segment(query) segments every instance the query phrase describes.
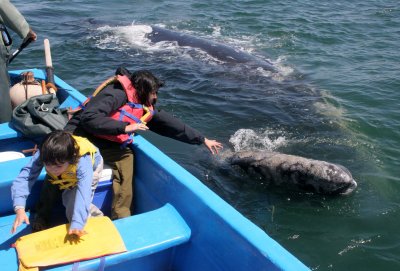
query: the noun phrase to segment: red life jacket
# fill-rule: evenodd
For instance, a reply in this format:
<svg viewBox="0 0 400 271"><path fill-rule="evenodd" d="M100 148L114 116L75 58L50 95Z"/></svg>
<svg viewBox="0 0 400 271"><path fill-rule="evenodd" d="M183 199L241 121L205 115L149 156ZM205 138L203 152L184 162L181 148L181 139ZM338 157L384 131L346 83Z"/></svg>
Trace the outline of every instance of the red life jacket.
<svg viewBox="0 0 400 271"><path fill-rule="evenodd" d="M102 88L96 90L95 95L109 84L113 83L116 81L120 82L128 98L128 102L115 111L110 114L110 118L124 122L128 122L130 124L138 123L142 123L146 124L151 119L154 114L153 106L148 107L144 105L139 103L136 90L127 76L123 75L118 75L114 77L114 80L106 80L107 84L102 84ZM124 134L114 135L97 135L95 136L126 145L133 142L133 133L128 134Z"/></svg>

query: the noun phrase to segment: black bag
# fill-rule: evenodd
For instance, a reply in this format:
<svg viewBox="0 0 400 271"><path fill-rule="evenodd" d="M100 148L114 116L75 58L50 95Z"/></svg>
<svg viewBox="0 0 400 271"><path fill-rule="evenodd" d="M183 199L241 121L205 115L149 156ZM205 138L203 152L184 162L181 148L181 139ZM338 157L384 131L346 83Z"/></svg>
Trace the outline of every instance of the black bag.
<svg viewBox="0 0 400 271"><path fill-rule="evenodd" d="M47 94L43 95L33 96L15 108L10 122L14 129L20 132L25 136L31 138L43 136L55 130L62 130L68 121L68 116L67 109L59 109L59 102L57 97L52 94Z"/></svg>

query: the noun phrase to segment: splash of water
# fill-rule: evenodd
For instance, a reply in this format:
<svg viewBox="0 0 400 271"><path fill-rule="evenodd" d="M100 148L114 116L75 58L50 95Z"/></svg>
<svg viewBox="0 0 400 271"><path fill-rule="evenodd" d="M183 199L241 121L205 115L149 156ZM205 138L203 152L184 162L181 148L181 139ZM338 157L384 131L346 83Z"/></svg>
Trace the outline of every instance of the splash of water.
<svg viewBox="0 0 400 271"><path fill-rule="evenodd" d="M229 142L232 144L235 151L250 150L267 150L272 151L278 148L287 144L287 141L285 137L280 135L276 136L277 132L268 129L263 132L259 133L251 129L239 129L230 137Z"/></svg>

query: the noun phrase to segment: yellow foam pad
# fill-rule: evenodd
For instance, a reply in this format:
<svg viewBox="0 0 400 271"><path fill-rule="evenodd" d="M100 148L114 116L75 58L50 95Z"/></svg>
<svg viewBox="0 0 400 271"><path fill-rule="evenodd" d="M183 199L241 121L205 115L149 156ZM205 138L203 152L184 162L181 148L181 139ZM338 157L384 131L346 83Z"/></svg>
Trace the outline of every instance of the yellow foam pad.
<svg viewBox="0 0 400 271"><path fill-rule="evenodd" d="M20 264L19 270L37 270L41 267L69 263L101 257L107 255L125 252L126 248L124 243L118 231L110 219L105 217L97 217L89 218L85 227L86 234L79 238L74 238L68 235L69 224L66 224L24 236L18 239L15 244Z"/></svg>

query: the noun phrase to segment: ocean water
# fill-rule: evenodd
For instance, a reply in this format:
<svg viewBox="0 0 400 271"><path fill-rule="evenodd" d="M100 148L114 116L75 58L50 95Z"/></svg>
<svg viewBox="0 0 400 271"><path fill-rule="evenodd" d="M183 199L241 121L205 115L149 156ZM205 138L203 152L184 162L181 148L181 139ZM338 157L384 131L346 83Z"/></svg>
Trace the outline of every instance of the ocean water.
<svg viewBox="0 0 400 271"><path fill-rule="evenodd" d="M214 158L203 147L187 145L149 133L143 135L192 173L214 191L260 227L313 270L400 270L400 171L400 111L399 107L400 91L400 7L397 0L336 1L269 1L265 0L233 1L129 1L125 0L95 1L24 1L13 1L25 16L39 36L38 41L27 48L15 59L10 68L44 67L43 39L48 38L51 42L53 62L56 74L87 95L122 64L131 69L148 69L166 81L166 86L159 93L159 107L169 111L203 133L206 137L219 140L224 144L224 151ZM341 164L349 169L358 183L358 188L351 195L334 197L318 195L282 186L277 187L227 164L226 159L234 150L272 150ZM151 43L145 36L145 32L151 24L223 44L249 54L261 62L266 61L273 63L274 71L252 64L221 61L198 49L180 46L173 42ZM16 46L20 40L15 36Z"/></svg>

